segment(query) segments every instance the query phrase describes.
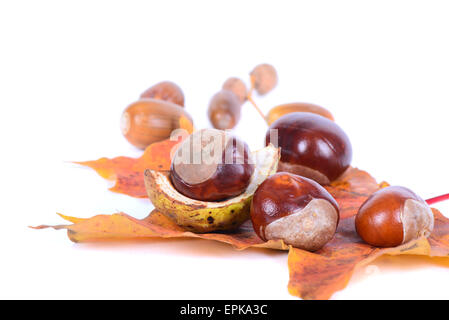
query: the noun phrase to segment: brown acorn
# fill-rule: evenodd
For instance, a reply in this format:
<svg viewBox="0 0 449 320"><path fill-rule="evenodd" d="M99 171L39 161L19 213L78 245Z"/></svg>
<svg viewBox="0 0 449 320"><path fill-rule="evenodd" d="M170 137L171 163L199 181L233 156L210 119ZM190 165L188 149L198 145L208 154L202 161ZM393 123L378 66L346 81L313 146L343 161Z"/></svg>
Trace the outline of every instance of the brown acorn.
<svg viewBox="0 0 449 320"><path fill-rule="evenodd" d="M230 91L234 93L239 99L241 103L245 102L245 101L247 97L247 88L245 84L241 79L234 77L229 77L223 84L222 89Z"/></svg>
<svg viewBox="0 0 449 320"><path fill-rule="evenodd" d="M153 143L167 139L175 129L184 129L189 133L193 132L193 125L192 118L183 108L176 104L161 100L155 99L142 99L128 106L123 113L121 119L121 129L123 134L128 141L135 146L142 149Z"/></svg>
<svg viewBox="0 0 449 320"><path fill-rule="evenodd" d="M254 82L254 87L257 92L261 95L265 94L272 90L277 84L278 78L276 70L272 65L268 64L259 64L251 71L250 75Z"/></svg>
<svg viewBox="0 0 449 320"><path fill-rule="evenodd" d="M240 120L241 112L241 107L242 103L238 98L232 91L226 90L221 90L213 96L209 104L208 112L208 116L211 123L214 128L221 130L231 129L235 127Z"/></svg>
<svg viewBox="0 0 449 320"><path fill-rule="evenodd" d="M320 106L314 104L308 103L289 103L288 104L284 104L271 108L266 118L268 125L271 125L275 121L284 115L295 112L308 112L320 115L330 120L334 121L333 115L326 109Z"/></svg>
<svg viewBox="0 0 449 320"><path fill-rule="evenodd" d="M180 87L176 84L170 81L164 81L156 84L149 88L141 94L140 98L152 98L165 101L171 102L180 106L184 107L184 99L185 101L184 95Z"/></svg>

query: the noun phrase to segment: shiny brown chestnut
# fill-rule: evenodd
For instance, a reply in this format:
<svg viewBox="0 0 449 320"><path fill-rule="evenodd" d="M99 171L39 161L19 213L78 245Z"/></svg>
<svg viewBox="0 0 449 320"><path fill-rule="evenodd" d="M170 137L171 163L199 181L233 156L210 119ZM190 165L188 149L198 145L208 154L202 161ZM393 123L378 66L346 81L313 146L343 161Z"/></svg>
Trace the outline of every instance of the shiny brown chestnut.
<svg viewBox="0 0 449 320"><path fill-rule="evenodd" d="M337 202L323 187L314 181L300 176L285 172L279 172L266 179L257 189L252 199L250 215L254 229L258 236L265 241L270 240L282 239L286 244L309 251L317 251L333 238L339 221L339 208Z"/></svg>
<svg viewBox="0 0 449 320"><path fill-rule="evenodd" d="M404 187L396 186L391 186L379 190L371 195L361 206L356 216L355 223L356 230L360 237L368 244L378 247L394 247L408 242L421 237L427 237L431 234L434 224L434 217L429 205L412 191Z"/></svg>
<svg viewBox="0 0 449 320"><path fill-rule="evenodd" d="M210 102L208 110L208 116L211 123L214 128L221 130L231 129L235 127L240 119L241 109L242 104L236 94L231 91L227 90L221 90L213 96Z"/></svg>
<svg viewBox="0 0 449 320"><path fill-rule="evenodd" d="M281 147L281 159L279 164L278 171L285 171L300 175L314 180L321 184L328 184L340 176L350 165L352 157L352 148L349 139L343 130L334 122L328 119L318 115L306 112L296 112L284 115L274 122L269 128L266 135L266 146L270 143Z"/></svg>
<svg viewBox="0 0 449 320"><path fill-rule="evenodd" d="M164 81L156 84L149 88L141 94L140 98L152 98L166 101L171 102L183 107L184 105L184 96L183 92L180 87L176 84L170 81Z"/></svg>
<svg viewBox="0 0 449 320"><path fill-rule="evenodd" d="M195 132L186 139L176 151L172 161L170 175L173 186L182 194L192 199L204 201L219 201L237 196L244 192L249 184L252 175L254 171L254 166L250 160L250 153L248 145L241 140L230 134L220 130L210 129L204 129Z"/></svg>

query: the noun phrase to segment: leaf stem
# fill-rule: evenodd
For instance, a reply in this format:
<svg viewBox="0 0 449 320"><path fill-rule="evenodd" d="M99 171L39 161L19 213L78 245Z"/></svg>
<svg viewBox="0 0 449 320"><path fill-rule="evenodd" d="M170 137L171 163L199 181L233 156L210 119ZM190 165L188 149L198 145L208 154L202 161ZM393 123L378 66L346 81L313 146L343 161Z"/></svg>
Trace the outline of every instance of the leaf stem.
<svg viewBox="0 0 449 320"><path fill-rule="evenodd" d="M447 194L446 194L431 198L426 200L427 204L431 205L442 201L449 200L449 193Z"/></svg>

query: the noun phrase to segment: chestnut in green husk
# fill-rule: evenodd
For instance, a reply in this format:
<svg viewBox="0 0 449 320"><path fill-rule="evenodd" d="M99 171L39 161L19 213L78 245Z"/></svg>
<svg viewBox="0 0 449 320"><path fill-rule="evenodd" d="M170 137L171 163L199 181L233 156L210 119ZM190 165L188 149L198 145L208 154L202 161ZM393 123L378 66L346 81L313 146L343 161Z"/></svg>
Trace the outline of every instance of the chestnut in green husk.
<svg viewBox="0 0 449 320"><path fill-rule="evenodd" d="M250 160L250 152L247 144L229 133L220 130L210 129L204 129L191 134L180 146L176 152L171 166L170 175L172 183L177 191L190 198L205 201L219 201L237 196L244 192L249 184L252 175L254 171L254 166Z"/></svg>
<svg viewBox="0 0 449 320"><path fill-rule="evenodd" d="M313 180L285 172L278 172L265 180L257 189L252 200L250 214L254 230L260 238L266 241L280 239L290 246L310 251L317 251L333 238L339 221L339 208L337 202L323 187Z"/></svg>
<svg viewBox="0 0 449 320"><path fill-rule="evenodd" d="M343 130L334 122L324 117L314 114L306 112L294 112L282 116L271 125L266 135L266 146L270 143L281 148L281 159L278 170L294 173L314 180L321 184L328 184L340 176L350 165L352 157L352 148L349 139Z"/></svg>

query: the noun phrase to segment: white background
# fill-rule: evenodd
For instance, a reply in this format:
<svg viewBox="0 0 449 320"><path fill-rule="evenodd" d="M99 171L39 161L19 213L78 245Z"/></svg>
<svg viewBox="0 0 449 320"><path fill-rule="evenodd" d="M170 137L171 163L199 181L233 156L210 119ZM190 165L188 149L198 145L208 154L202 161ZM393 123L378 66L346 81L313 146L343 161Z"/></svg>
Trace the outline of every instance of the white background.
<svg viewBox="0 0 449 320"><path fill-rule="evenodd" d="M146 216L152 207L149 201L109 192L110 183L97 176L94 171L74 165L69 162L122 155L138 156L140 151L130 146L120 133L119 118L124 108L149 86L162 80L175 80L185 91L187 109L193 117L197 128L208 127L206 111L209 100L228 76L239 76L247 80L247 73L258 63L269 62L279 70L279 86L266 97L256 99L264 111L277 104L298 101L314 102L331 110L352 141L354 152L353 165L368 171L380 181L407 186L425 198L449 192L448 150L449 80L449 7L446 1L222 1L1 1L0 6L0 106L2 111L1 148L0 298L267 298L292 298L287 291L288 274L286 253L258 250L237 251L223 244L197 240L110 244L72 244L63 231L27 229L28 225L61 223L55 212L81 217L123 211L139 218ZM359 271L345 290L334 295L336 299L359 298L448 298L449 270L410 258L394 259L388 258ZM254 149L262 146L266 127L253 108L247 103L236 131ZM449 203L435 205L449 217Z"/></svg>

